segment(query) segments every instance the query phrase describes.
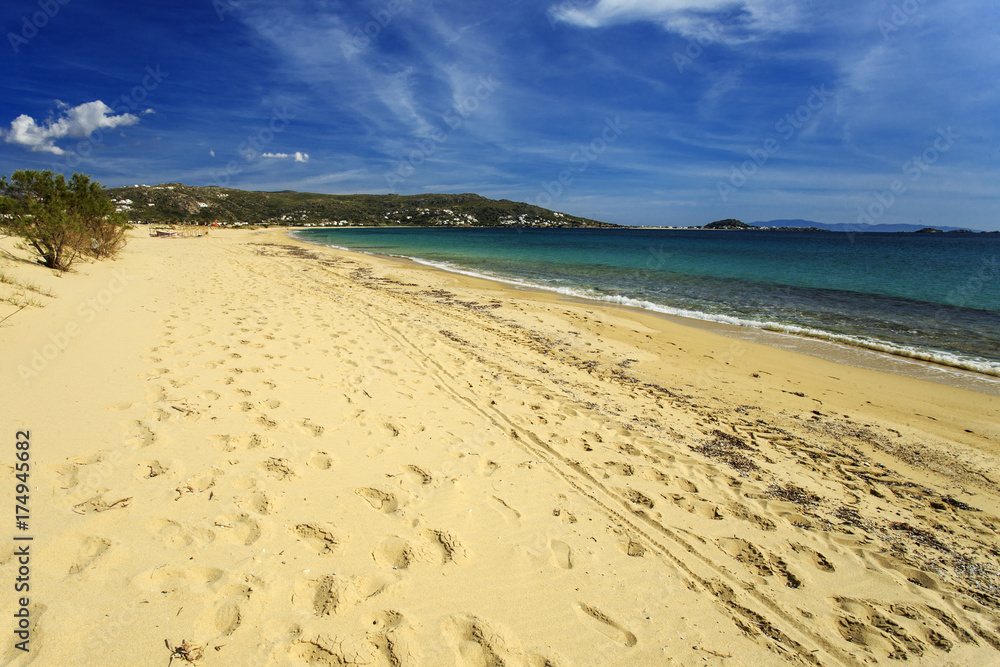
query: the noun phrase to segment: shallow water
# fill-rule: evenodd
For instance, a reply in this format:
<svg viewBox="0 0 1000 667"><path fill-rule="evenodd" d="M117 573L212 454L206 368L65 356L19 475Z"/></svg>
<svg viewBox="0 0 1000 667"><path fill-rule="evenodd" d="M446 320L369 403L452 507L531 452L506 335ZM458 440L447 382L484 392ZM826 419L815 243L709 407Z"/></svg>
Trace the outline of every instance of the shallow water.
<svg viewBox="0 0 1000 667"><path fill-rule="evenodd" d="M593 229L423 228L308 229L294 233L301 240L376 254L406 257L442 268L670 314L820 338L1000 376L1000 235L885 234Z"/></svg>

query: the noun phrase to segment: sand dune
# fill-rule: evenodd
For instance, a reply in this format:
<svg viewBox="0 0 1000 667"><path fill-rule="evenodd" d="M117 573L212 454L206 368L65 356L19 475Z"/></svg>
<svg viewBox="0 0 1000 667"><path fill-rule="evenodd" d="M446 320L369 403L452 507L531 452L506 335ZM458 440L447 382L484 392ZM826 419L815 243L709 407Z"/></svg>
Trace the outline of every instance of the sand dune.
<svg viewBox="0 0 1000 667"><path fill-rule="evenodd" d="M285 665L852 665L883 663L978 665L1000 664L1000 502L1000 398L841 365L716 335L638 312L522 291L407 264L299 244L278 232L214 232L201 240L134 238L123 258L59 278L22 262L12 268L54 291L44 308L26 308L0 326L7 451L2 491L13 498L13 433L30 428L32 445L31 652L23 653L7 632L1 660L16 665L124 664ZM13 542L0 543L0 577L7 583L17 576ZM49 359L44 347L70 323L79 330ZM12 619L17 603L10 589L0 600L4 618ZM36 351L46 363L28 374Z"/></svg>

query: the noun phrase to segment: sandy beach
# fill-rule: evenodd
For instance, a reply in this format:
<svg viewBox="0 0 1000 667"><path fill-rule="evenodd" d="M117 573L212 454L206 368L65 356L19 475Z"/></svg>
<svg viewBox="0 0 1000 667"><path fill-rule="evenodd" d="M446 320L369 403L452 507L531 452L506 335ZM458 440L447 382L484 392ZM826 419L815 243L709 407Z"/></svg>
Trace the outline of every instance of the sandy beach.
<svg viewBox="0 0 1000 667"><path fill-rule="evenodd" d="M138 229L121 257L56 277L3 239L4 271L52 293L22 311L0 302L3 438L1 490L8 506L8 536L0 541L4 665L222 665L728 665L1000 665L1000 397L847 365L733 338L635 310L571 300L396 261L303 244L278 231L212 231L209 237L157 239ZM15 528L17 431L28 431L30 475L26 528ZM14 592L25 566L29 590Z"/></svg>

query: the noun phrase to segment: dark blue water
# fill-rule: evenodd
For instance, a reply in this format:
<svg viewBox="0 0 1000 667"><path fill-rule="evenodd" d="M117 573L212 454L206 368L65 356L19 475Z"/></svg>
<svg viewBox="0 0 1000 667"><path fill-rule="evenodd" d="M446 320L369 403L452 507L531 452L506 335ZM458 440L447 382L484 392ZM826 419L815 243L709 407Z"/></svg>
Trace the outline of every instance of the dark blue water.
<svg viewBox="0 0 1000 667"><path fill-rule="evenodd" d="M408 257L444 268L541 287L571 295L637 306L661 312L827 339L1000 376L1000 235L876 234L596 229L421 228L306 229L295 234L302 240L372 253Z"/></svg>

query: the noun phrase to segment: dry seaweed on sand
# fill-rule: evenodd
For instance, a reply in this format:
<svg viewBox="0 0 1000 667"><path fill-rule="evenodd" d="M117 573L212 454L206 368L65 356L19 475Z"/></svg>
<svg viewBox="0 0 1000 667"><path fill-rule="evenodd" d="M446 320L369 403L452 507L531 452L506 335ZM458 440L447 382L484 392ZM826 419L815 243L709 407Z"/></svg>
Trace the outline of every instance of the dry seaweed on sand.
<svg viewBox="0 0 1000 667"><path fill-rule="evenodd" d="M952 551L929 531L914 526L902 521L890 523L890 529L894 531L899 531L907 534L912 542L918 545L935 549L946 552Z"/></svg>
<svg viewBox="0 0 1000 667"><path fill-rule="evenodd" d="M791 483L787 483L783 486L776 484L771 484L764 493L772 498L795 503L801 507L807 508L818 504L823 500L820 496L795 485Z"/></svg>
<svg viewBox="0 0 1000 667"><path fill-rule="evenodd" d="M872 528L871 522L867 521L860 516L859 512L855 509L842 505L834 510L831 515L840 520L841 525L846 525L867 530Z"/></svg>
<svg viewBox="0 0 1000 667"><path fill-rule="evenodd" d="M739 451L754 451L754 448L748 445L737 435L716 429L711 432L713 439L705 443L695 446L690 446L691 450L722 462L739 471L742 475L746 475L750 472L760 469L753 460Z"/></svg>

